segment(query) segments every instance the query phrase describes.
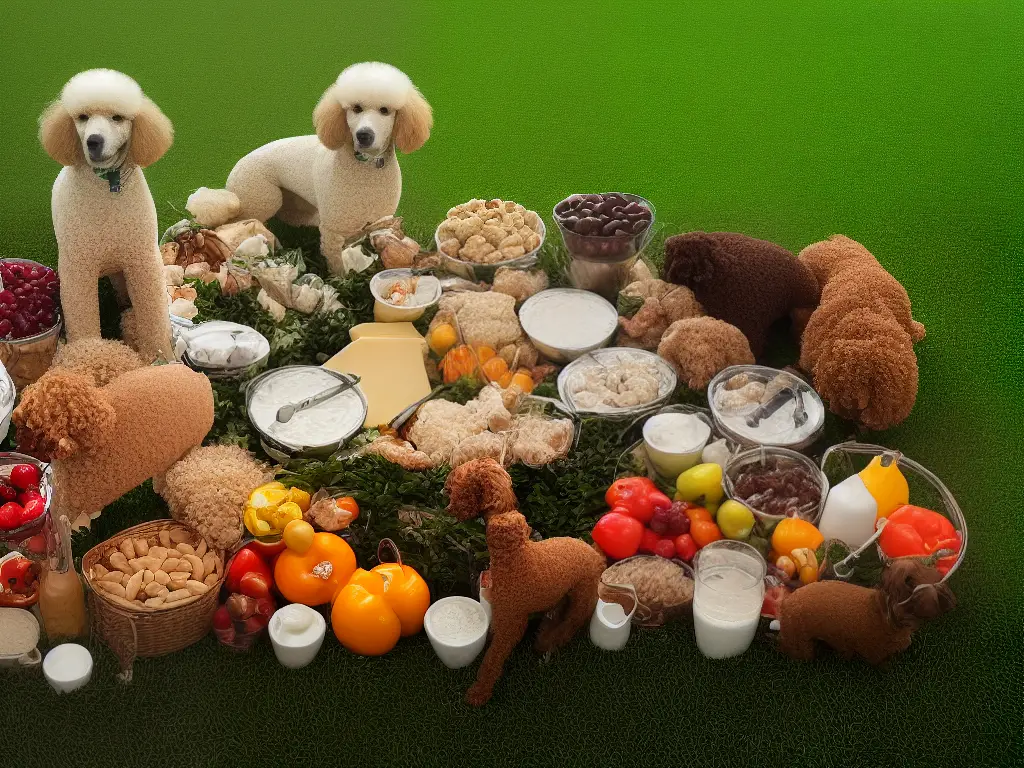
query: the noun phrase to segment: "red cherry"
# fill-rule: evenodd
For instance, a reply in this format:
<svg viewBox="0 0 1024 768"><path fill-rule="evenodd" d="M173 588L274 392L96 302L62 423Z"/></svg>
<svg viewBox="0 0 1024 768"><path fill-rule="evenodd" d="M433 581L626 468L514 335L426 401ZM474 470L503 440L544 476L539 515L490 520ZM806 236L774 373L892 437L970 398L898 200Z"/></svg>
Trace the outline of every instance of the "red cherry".
<svg viewBox="0 0 1024 768"><path fill-rule="evenodd" d="M3 291L0 291L0 303L12 305L16 303L16 298L13 292L8 289L4 289Z"/></svg>
<svg viewBox="0 0 1024 768"><path fill-rule="evenodd" d="M41 498L35 498L29 500L22 509L20 524L23 525L34 521L42 515L45 511L45 501Z"/></svg>
<svg viewBox="0 0 1024 768"><path fill-rule="evenodd" d="M8 502L0 506L0 529L5 530L10 530L18 527L22 524L23 508L15 502Z"/></svg>
<svg viewBox="0 0 1024 768"><path fill-rule="evenodd" d="M213 627L217 630L222 630L220 631L231 629L232 625L232 620L226 606L222 605L216 610L213 619Z"/></svg>
<svg viewBox="0 0 1024 768"><path fill-rule="evenodd" d="M19 489L27 492L31 490L38 491L38 485L40 477L40 471L34 464L17 464L10 470L10 484Z"/></svg>

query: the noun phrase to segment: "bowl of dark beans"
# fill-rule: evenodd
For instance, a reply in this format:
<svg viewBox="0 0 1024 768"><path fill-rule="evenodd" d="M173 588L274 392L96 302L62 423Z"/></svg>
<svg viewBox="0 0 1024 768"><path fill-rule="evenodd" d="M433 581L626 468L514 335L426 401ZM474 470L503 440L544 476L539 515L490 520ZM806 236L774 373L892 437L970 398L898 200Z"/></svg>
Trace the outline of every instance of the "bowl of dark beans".
<svg viewBox="0 0 1024 768"><path fill-rule="evenodd" d="M553 218L559 229L566 249L571 257L570 276L576 287L614 296L623 285L630 269L652 236L655 216L654 206L643 197L626 193L611 192L598 194L574 194L559 202L553 210Z"/></svg>

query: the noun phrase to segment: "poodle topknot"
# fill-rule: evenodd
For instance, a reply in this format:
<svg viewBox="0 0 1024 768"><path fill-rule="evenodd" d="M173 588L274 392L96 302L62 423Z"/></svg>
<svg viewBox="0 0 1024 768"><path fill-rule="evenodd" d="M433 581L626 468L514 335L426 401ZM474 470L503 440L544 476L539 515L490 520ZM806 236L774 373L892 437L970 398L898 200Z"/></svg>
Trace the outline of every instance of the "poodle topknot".
<svg viewBox="0 0 1024 768"><path fill-rule="evenodd" d="M75 115L84 111L107 110L133 120L142 108L145 99L142 89L134 79L118 71L107 69L94 69L79 73L72 77L63 88L59 101L70 114Z"/></svg>
<svg viewBox="0 0 1024 768"><path fill-rule="evenodd" d="M410 78L402 71L391 65L379 62L365 62L348 66L337 78L333 94L344 109L363 102L374 103L380 102L388 105L395 110L403 109L409 102L418 93Z"/></svg>

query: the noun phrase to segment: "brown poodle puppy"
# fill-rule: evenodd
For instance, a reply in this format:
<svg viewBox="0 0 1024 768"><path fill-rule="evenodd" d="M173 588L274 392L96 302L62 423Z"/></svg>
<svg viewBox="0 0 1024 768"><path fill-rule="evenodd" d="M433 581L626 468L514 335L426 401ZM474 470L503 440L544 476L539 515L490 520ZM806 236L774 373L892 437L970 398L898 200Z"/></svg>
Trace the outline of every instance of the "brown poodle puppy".
<svg viewBox="0 0 1024 768"><path fill-rule="evenodd" d="M704 389L718 372L729 366L743 364L753 364L755 360L747 339L738 328L723 321L710 317L697 317L676 321L669 326L657 348L657 353L671 364L682 382L692 389Z"/></svg>
<svg viewBox="0 0 1024 768"><path fill-rule="evenodd" d="M795 310L811 309L819 303L819 287L812 271L779 245L740 234L692 232L668 238L665 243L665 280L690 287L707 314L736 326L746 336L754 355L761 354L770 325Z"/></svg>
<svg viewBox="0 0 1024 768"><path fill-rule="evenodd" d="M164 473L191 448L200 444L213 424L213 398L209 379L179 363L135 369L118 377L104 387L97 387L87 376L58 369L47 372L39 381L25 389L11 419L16 426L19 450L52 463L54 515L66 514L76 528L86 526L109 504L150 478Z"/></svg>
<svg viewBox="0 0 1024 768"><path fill-rule="evenodd" d="M606 565L605 559L582 540L566 537L535 541L530 538L531 530L525 518L517 509L517 502L508 473L494 459L478 459L463 464L449 473L446 489L450 496L448 512L463 521L480 516L485 519L492 581L492 602L491 642L478 672L476 683L467 692L467 703L480 707L489 700L506 660L525 633L530 614L545 613L535 644L538 653L548 653L566 644L589 620L596 606L600 578Z"/></svg>
<svg viewBox="0 0 1024 768"><path fill-rule="evenodd" d="M810 315L802 334L800 366L812 375L815 387L835 413L874 430L887 429L901 422L910 414L917 396L918 370L913 344L925 336L924 326L912 319L910 300L903 286L883 268L864 246L844 236L839 235L807 247L800 253L799 260L823 280L820 305Z"/></svg>
<svg viewBox="0 0 1024 768"><path fill-rule="evenodd" d="M781 650L795 659L810 660L814 659L816 640L825 643L846 658L861 657L873 665L878 665L909 647L913 633L924 620L938 617L955 607L955 597L944 583L940 583L941 573L910 558L896 559L884 569L879 588L871 589L839 581L820 581L801 587L783 600L779 608L779 642Z"/></svg>
<svg viewBox="0 0 1024 768"><path fill-rule="evenodd" d="M251 492L256 488L273 479L273 474L267 466L255 460L251 453L237 446L225 445L213 445L195 448L169 469L163 478L154 477L154 488L166 501L173 519L187 523L197 530L215 547L229 551L241 540L244 508Z"/></svg>
<svg viewBox="0 0 1024 768"><path fill-rule="evenodd" d="M105 386L120 375L147 365L140 355L132 348L122 342L96 338L87 338L64 345L58 349L51 364L51 369L57 369L86 376L92 380L95 386Z"/></svg>

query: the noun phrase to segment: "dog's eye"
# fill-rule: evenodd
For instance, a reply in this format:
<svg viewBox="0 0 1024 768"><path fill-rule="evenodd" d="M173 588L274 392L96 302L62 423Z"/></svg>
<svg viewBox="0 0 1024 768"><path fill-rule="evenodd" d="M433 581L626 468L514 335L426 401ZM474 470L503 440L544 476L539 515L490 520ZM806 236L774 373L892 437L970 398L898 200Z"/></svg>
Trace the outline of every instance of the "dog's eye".
<svg viewBox="0 0 1024 768"><path fill-rule="evenodd" d="M83 122L88 120L88 115L83 113L84 114L79 114L77 117L78 120Z"/></svg>
<svg viewBox="0 0 1024 768"><path fill-rule="evenodd" d="M116 114L112 116L112 118L113 122L118 123L122 122L124 119L123 115Z"/></svg>
<svg viewBox="0 0 1024 768"><path fill-rule="evenodd" d="M356 114L362 113L363 109L361 105L355 104L352 108L353 112L358 113Z"/></svg>
<svg viewBox="0 0 1024 768"><path fill-rule="evenodd" d="M386 107L381 107L379 110L380 114L385 115L385 116L389 114L389 109Z"/></svg>

